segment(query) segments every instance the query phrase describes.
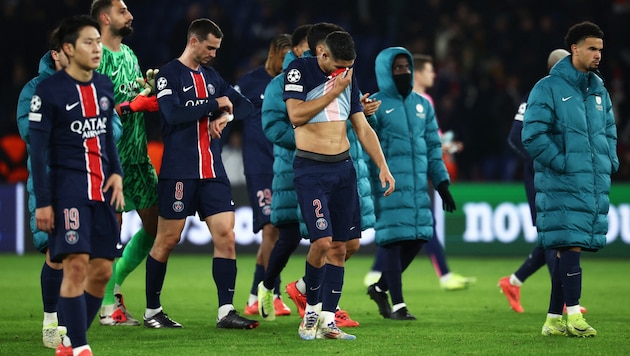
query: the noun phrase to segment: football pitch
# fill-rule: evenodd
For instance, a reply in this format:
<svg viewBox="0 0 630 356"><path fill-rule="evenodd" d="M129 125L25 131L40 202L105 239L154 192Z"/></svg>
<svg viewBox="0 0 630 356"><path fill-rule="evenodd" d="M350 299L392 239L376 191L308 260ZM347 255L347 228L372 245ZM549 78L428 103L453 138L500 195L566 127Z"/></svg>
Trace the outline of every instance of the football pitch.
<svg viewBox="0 0 630 356"><path fill-rule="evenodd" d="M405 301L410 312L417 317L417 321L398 321L382 319L375 304L367 295L363 280L373 258L358 255L348 261L341 305L360 326L343 330L358 336L354 341L320 340L304 341L296 334L300 319L291 300L283 293L283 299L293 312L291 316L278 317L273 323L262 320L260 326L253 330L225 330L216 328L217 294L211 274L212 256L175 254L171 256L161 299L166 314L184 325L183 329L170 330L128 326L104 327L95 320L88 332L88 339L95 355L296 355L304 354L387 355L630 355L629 260L602 259L585 252L582 257L583 279L582 305L589 309L585 319L598 331L597 337L585 339L570 337L545 337L540 334L546 315L550 290L549 276L545 267L527 280L521 291L524 314L513 313L497 286L498 279L515 271L521 264L523 258L450 258L448 262L452 270L466 276L475 276L478 282L466 290L450 292L441 290L435 273L427 257L421 253L403 276ZM43 254L29 254L24 256L0 255L0 291L0 355L52 355L54 350L42 347L41 334L43 312L40 291L40 276ZM127 307L136 318L141 319L145 304L143 263L125 282L122 289ZM255 260L254 256L240 255L237 260L238 270L235 306L242 314L251 286ZM301 276L304 270L304 255L294 255L282 275L283 286Z"/></svg>

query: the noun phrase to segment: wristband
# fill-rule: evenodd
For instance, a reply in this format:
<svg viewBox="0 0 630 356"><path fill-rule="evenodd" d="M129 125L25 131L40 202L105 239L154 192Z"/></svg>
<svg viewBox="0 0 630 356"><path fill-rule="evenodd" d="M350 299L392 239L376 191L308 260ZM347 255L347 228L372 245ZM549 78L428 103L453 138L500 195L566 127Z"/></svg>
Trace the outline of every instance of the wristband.
<svg viewBox="0 0 630 356"><path fill-rule="evenodd" d="M124 102L119 104L119 113L121 116L133 113L132 109L131 111L130 103L127 101Z"/></svg>

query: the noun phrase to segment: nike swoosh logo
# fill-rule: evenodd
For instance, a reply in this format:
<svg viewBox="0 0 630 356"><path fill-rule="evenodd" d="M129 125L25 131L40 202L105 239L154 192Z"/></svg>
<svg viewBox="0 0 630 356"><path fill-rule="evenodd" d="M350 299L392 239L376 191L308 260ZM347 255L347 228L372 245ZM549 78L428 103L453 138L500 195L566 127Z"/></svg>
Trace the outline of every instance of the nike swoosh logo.
<svg viewBox="0 0 630 356"><path fill-rule="evenodd" d="M66 104L66 111L69 111L76 107L79 103L80 102L76 102L72 104Z"/></svg>
<svg viewBox="0 0 630 356"><path fill-rule="evenodd" d="M575 273L567 273L567 277L570 277L575 276L581 274L581 272L577 272Z"/></svg>
<svg viewBox="0 0 630 356"><path fill-rule="evenodd" d="M335 290L334 290L330 291L334 294L340 294L343 292Z"/></svg>
<svg viewBox="0 0 630 356"><path fill-rule="evenodd" d="M352 226L350 229L350 231L354 230L356 227L357 226Z"/></svg>
<svg viewBox="0 0 630 356"><path fill-rule="evenodd" d="M395 108L391 108L393 109L387 109L386 108L385 113L388 114L395 110Z"/></svg>
<svg viewBox="0 0 630 356"><path fill-rule="evenodd" d="M118 69L112 72L111 75L114 76L115 76L119 73L120 69L119 67Z"/></svg>
<svg viewBox="0 0 630 356"><path fill-rule="evenodd" d="M564 102L565 102L572 98L572 96L568 96L570 97L562 97L561 101L562 100Z"/></svg>
<svg viewBox="0 0 630 356"><path fill-rule="evenodd" d="M193 87L194 86L190 86L188 87L183 87L183 91L186 92L192 89Z"/></svg>
<svg viewBox="0 0 630 356"><path fill-rule="evenodd" d="M123 245L121 243L117 243L116 245L116 249L119 250L123 248Z"/></svg>
<svg viewBox="0 0 630 356"><path fill-rule="evenodd" d="M312 291L315 291L319 289L321 286L322 285L318 286L315 288L310 287L308 288Z"/></svg>
<svg viewBox="0 0 630 356"><path fill-rule="evenodd" d="M265 320L269 315L270 314L266 312L264 308L264 305L262 304L258 306L260 306L260 312L261 318L262 316ZM275 314L275 309L274 312Z"/></svg>
<svg viewBox="0 0 630 356"><path fill-rule="evenodd" d="M228 287L228 292L235 292L235 289L229 288Z"/></svg>

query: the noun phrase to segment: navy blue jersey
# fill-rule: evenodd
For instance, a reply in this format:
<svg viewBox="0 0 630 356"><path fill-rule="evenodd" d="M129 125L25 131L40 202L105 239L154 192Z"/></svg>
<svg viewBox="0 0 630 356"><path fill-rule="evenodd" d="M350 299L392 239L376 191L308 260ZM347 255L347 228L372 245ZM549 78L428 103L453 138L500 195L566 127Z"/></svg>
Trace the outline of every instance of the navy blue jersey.
<svg viewBox="0 0 630 356"><path fill-rule="evenodd" d="M31 101L31 111L29 115L29 128L31 135L31 153L32 171L37 207L45 207L61 197L71 199L85 199L104 202L103 185L112 173L123 175L113 137L113 128L111 122L114 107L113 84L108 77L94 72L91 82L79 82L62 70L54 74L40 83Z"/></svg>
<svg viewBox="0 0 630 356"><path fill-rule="evenodd" d="M313 100L323 96L332 89L334 83L334 79L325 74L318 65L316 56L315 57L299 58L291 62L285 71L283 100L292 98L307 101ZM310 119L307 123L312 123L347 120L353 114L357 112L361 112L363 109L360 99L356 77L353 76L351 84L334 100L323 110Z"/></svg>
<svg viewBox="0 0 630 356"><path fill-rule="evenodd" d="M254 109L251 114L243 119L243 161L245 174L273 174L273 144L266 138L262 129L261 114L262 108L262 104L266 87L272 78L267 72L263 65L243 75L237 82L237 90L252 102Z"/></svg>
<svg viewBox="0 0 630 356"><path fill-rule="evenodd" d="M213 68L200 66L199 70L190 69L176 59L161 67L156 81L157 92L162 128L162 137L164 144L164 150L159 178L176 179L203 179L227 176L221 158L221 148L219 139L213 139L210 135L210 122L218 117L219 109L215 98L226 96L230 99L234 107L234 116L239 117L248 115L252 109L252 104L225 81Z"/></svg>

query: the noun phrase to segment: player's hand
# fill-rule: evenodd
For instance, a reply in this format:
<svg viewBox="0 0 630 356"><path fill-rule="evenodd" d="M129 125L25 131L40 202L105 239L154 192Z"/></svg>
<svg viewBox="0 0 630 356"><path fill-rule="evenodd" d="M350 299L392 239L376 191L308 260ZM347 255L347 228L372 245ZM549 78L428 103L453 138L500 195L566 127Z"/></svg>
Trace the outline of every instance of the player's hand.
<svg viewBox="0 0 630 356"><path fill-rule="evenodd" d="M112 189L112 195L110 205L112 205L118 210L122 210L125 206L125 201L123 191L122 177L118 174L112 174L108 179L103 189L103 192L107 192L108 190Z"/></svg>
<svg viewBox="0 0 630 356"><path fill-rule="evenodd" d="M333 91L335 91L338 95L347 87L349 86L352 81L353 73L353 68L349 68L344 74L338 75L334 78Z"/></svg>
<svg viewBox="0 0 630 356"><path fill-rule="evenodd" d="M230 99L226 96L222 96L222 97L215 98L218 104L218 108L228 113L229 114L233 114L233 104Z"/></svg>
<svg viewBox="0 0 630 356"><path fill-rule="evenodd" d="M225 112L218 118L210 122L210 133L212 138L221 138L221 134L223 130L227 125L227 123L231 121L230 119L230 115L232 115Z"/></svg>
<svg viewBox="0 0 630 356"><path fill-rule="evenodd" d="M395 189L395 180L393 176L391 174L388 167L384 167L386 168L380 170L379 177L380 180L382 185L382 188L387 188L384 193L383 195L386 196L390 195Z"/></svg>
<svg viewBox="0 0 630 356"><path fill-rule="evenodd" d="M456 205L452 196L448 188L449 183L446 179L439 184L436 188L443 202L443 210L448 212L452 212L456 209Z"/></svg>
<svg viewBox="0 0 630 356"><path fill-rule="evenodd" d="M36 213L35 215L37 228L41 231L45 232L50 234L54 228L54 213L53 209L51 205L36 209Z"/></svg>
<svg viewBox="0 0 630 356"><path fill-rule="evenodd" d="M442 150L443 154L453 154L458 153L462 151L464 147L463 143L460 141L452 141L450 142L446 142L442 144Z"/></svg>
<svg viewBox="0 0 630 356"><path fill-rule="evenodd" d="M376 100L372 99L369 98L369 93L365 93L361 98L360 100L363 106L363 112L366 117L374 114L380 106L381 102L380 100Z"/></svg>
<svg viewBox="0 0 630 356"><path fill-rule="evenodd" d="M137 95L132 101L128 102L124 102L120 104L116 105L116 110L119 115L124 115L136 112L155 112L159 110L159 107L156 95L151 96Z"/></svg>
<svg viewBox="0 0 630 356"><path fill-rule="evenodd" d="M136 82L139 84L142 89L139 95L148 96L155 94L155 79L160 69L148 69L146 73L146 78L136 78Z"/></svg>

